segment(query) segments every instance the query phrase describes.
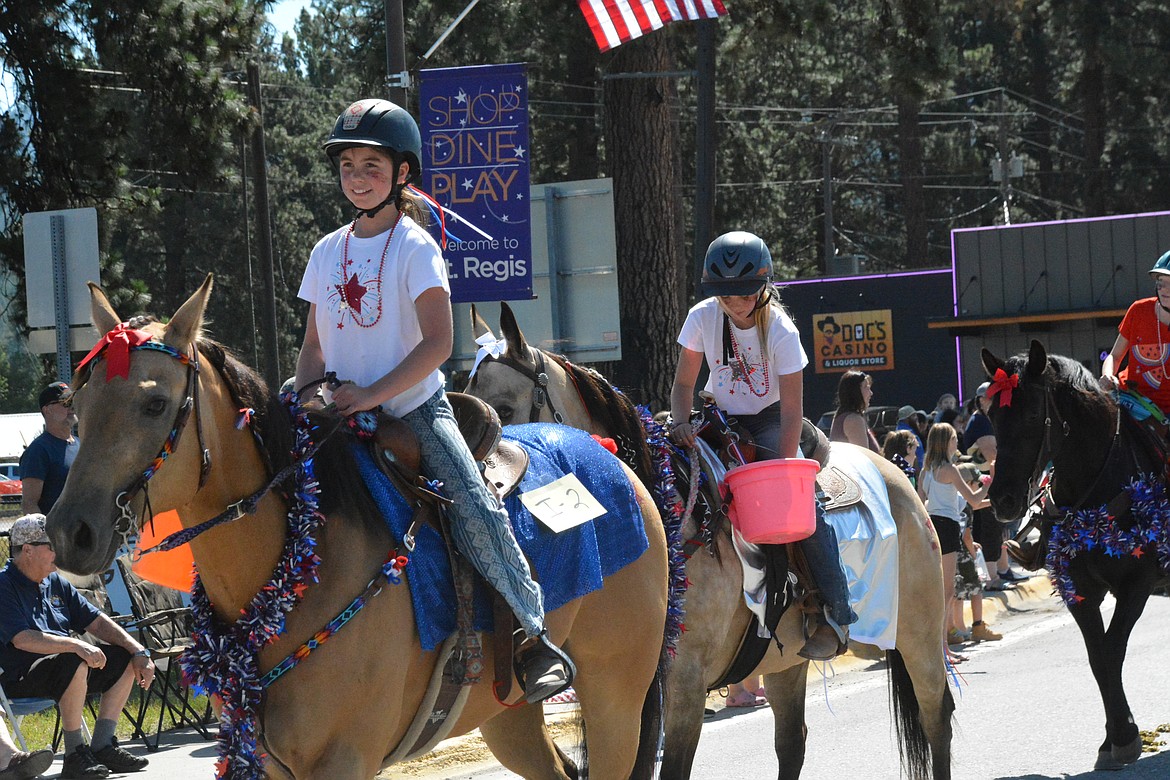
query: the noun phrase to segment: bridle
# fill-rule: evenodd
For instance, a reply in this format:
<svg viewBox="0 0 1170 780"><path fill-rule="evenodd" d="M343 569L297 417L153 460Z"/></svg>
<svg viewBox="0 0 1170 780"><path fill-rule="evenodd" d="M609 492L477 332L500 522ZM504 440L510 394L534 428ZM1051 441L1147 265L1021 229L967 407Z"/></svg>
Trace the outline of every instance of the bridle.
<svg viewBox="0 0 1170 780"><path fill-rule="evenodd" d="M1054 400L1051 384L1045 379L1044 384L1044 436L1029 480L1030 486L1039 484L1045 466L1054 460L1060 451L1060 446L1070 433L1070 426L1062 416ZM1104 461L1095 478L1082 493L1080 497L1067 511L1074 512L1081 508L1097 488L1117 452L1121 429L1121 406L1117 403L1114 434ZM1048 504L1054 506L1052 498L1052 485L1054 480L1050 479L1048 485L1039 491L1033 490L1034 494L1029 506L1045 492L1050 500ZM1060 441L1053 445L1054 432L1058 424L1060 429Z"/></svg>
<svg viewBox="0 0 1170 780"><path fill-rule="evenodd" d="M123 545L128 545L130 539L138 529L138 516L130 503L141 491L145 496L145 507L149 507L149 496L146 491L148 483L178 446L183 432L194 411L196 433L200 452L200 466L198 489L202 489L206 483L212 467L211 453L205 442L200 411L199 376L200 369L199 352L196 344L191 344L189 353L153 339L130 347L128 351L150 350L164 353L177 360L186 367L186 383L183 401L177 410L169 433L156 456L150 463L114 500L120 513L114 524L114 530L121 536Z"/></svg>
<svg viewBox="0 0 1170 780"><path fill-rule="evenodd" d="M493 358L494 361L509 367L518 372L533 382L533 397L528 422L538 422L543 406L547 405L555 422L563 424L564 418L560 411L556 409L547 390L549 379L546 368L543 352L528 345L525 346L532 360L534 368L508 354Z"/></svg>

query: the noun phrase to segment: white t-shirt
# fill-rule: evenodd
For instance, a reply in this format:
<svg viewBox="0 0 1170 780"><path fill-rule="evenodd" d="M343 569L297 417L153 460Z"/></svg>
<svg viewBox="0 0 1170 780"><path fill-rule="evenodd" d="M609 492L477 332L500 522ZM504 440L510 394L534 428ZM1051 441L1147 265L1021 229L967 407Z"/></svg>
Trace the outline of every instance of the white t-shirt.
<svg viewBox="0 0 1170 780"><path fill-rule="evenodd" d="M450 293L445 262L434 238L409 217L403 214L391 237L389 231L367 239L350 234L352 226L346 225L324 237L314 246L297 296L316 305L316 323L326 370L335 372L339 380L349 380L367 387L394 369L423 340L414 301L426 290L439 287ZM416 408L444 385L443 373L437 369L420 383L381 405L389 413L399 417Z"/></svg>
<svg viewBox="0 0 1170 780"><path fill-rule="evenodd" d="M704 354L710 371L705 390L713 395L718 407L731 414L755 414L779 400L778 377L802 371L808 362L795 325L789 316L777 307L773 307L768 333L768 355L762 355L756 327L743 330L730 323L733 341L737 348L726 366L723 361L724 314L715 297L698 302L689 312L677 342L686 349Z"/></svg>

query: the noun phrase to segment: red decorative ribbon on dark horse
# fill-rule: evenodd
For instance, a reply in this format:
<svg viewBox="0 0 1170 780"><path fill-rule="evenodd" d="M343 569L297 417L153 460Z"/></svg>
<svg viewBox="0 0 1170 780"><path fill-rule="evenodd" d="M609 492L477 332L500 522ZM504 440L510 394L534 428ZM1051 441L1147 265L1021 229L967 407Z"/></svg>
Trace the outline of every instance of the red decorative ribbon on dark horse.
<svg viewBox="0 0 1170 780"><path fill-rule="evenodd" d="M1000 405L1006 407L1011 405L1012 393L1013 389L1017 388L1019 384L1019 378L1018 374L1007 374L1003 368L997 368L994 376L986 393L986 398L993 399L996 394L1000 394Z"/></svg>

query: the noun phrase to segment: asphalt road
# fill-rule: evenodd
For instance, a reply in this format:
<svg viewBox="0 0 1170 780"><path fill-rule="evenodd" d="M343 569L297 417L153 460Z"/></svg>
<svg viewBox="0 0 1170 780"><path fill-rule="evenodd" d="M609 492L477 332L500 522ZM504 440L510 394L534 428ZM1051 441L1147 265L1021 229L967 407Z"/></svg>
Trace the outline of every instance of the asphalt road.
<svg viewBox="0 0 1170 780"><path fill-rule="evenodd" d="M1120 773L1092 772L1097 746L1104 737L1104 715L1080 635L1073 621L1055 598L1025 602L1023 607L999 616L995 627L1006 635L1002 641L966 649L969 660L955 668L961 676L957 690L953 760L953 780L1164 780L1170 777L1170 734L1161 734L1162 751L1148 754ZM806 717L810 732L803 778L879 780L899 778L899 761L890 719L884 666L879 663L853 670L810 686ZM769 709L723 712L709 718L704 727L692 777L710 780L776 777L776 760L771 747L772 716ZM1170 598L1152 598L1131 639L1125 673L1129 702L1139 727L1146 731L1170 722ZM443 775L454 780L492 780L516 777L504 770L464 768ZM397 777L393 770L382 776Z"/></svg>

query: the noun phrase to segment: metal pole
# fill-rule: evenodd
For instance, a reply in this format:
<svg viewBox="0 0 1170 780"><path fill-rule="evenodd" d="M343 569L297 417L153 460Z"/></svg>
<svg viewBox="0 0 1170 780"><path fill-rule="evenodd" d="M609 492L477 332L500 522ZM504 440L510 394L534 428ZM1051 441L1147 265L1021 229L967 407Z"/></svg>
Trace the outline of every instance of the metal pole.
<svg viewBox="0 0 1170 780"><path fill-rule="evenodd" d="M1001 89L998 100L999 117L998 134L998 150L1000 173L1000 193L1004 223L1006 225L1011 225L1010 205L1009 157L1008 148L1008 140L1005 93Z"/></svg>
<svg viewBox="0 0 1170 780"><path fill-rule="evenodd" d="M64 216L53 214L50 218L50 240L52 261L54 296L56 351L56 364L58 381L68 382L71 377L69 304L68 299L66 249Z"/></svg>
<svg viewBox="0 0 1170 780"><path fill-rule="evenodd" d="M409 110L407 103L409 83L409 77L406 67L406 58L404 28L404 16L402 0L384 0L387 68L387 92L389 100Z"/></svg>
<svg viewBox="0 0 1170 780"><path fill-rule="evenodd" d="M274 268L264 132L260 90L259 63L249 62L247 68L250 102L257 119L252 138L253 174L256 178L255 194L256 198L255 216L257 221L260 263L263 285L262 301L264 305L265 379L271 388L279 388L282 382L280 371L276 313Z"/></svg>
<svg viewBox="0 0 1170 780"><path fill-rule="evenodd" d="M694 252L695 260L691 279L697 300L702 298L701 281L702 267L707 247L714 238L716 169L715 106L715 71L716 67L715 20L702 20L697 22L696 79L697 110L696 129L696 183Z"/></svg>

